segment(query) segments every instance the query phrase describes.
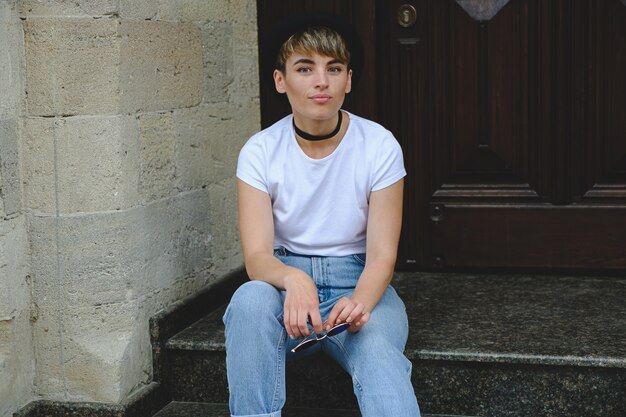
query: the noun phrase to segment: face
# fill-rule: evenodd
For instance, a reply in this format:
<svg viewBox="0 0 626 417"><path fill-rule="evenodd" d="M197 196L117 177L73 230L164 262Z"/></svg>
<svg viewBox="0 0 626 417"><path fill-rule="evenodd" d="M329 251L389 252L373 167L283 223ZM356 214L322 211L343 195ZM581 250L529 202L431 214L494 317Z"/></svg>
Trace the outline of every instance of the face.
<svg viewBox="0 0 626 417"><path fill-rule="evenodd" d="M296 120L309 120L322 121L334 118L343 103L345 96L351 89L351 77L352 73L345 65L334 58L317 54L307 55L296 53L289 57L285 66L285 74L277 70L274 73L275 86L279 93L286 93Z"/></svg>

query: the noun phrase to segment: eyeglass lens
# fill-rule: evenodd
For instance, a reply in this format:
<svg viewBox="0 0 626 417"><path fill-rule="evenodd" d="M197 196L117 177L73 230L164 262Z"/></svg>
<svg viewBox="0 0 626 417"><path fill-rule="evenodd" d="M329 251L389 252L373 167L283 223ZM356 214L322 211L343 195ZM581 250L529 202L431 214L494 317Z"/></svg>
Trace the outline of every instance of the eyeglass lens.
<svg viewBox="0 0 626 417"><path fill-rule="evenodd" d="M322 340L326 337L331 337L336 335L346 330L350 325L349 323L344 323L337 325L332 328L326 332L323 336L303 340L303 341L291 350L295 353L304 350L311 347L317 343L318 341Z"/></svg>

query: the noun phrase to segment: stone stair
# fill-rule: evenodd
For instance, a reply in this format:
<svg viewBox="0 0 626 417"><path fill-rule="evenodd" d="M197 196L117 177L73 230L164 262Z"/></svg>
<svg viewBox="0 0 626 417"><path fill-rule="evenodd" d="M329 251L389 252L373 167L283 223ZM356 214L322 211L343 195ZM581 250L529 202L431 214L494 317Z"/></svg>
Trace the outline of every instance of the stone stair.
<svg viewBox="0 0 626 417"><path fill-rule="evenodd" d="M526 416L538 417L583 416L626 417L626 277L600 277L421 273L398 273L392 284L406 303L410 324L410 334L406 354L413 363L413 383L423 414L435 416L479 416L483 417ZM222 306L167 340L163 377L173 401L158 413L156 417L193 416L217 417L229 415L222 316L228 297L224 297ZM340 367L320 354L288 365L287 371L287 402L283 416L359 416L349 377Z"/></svg>

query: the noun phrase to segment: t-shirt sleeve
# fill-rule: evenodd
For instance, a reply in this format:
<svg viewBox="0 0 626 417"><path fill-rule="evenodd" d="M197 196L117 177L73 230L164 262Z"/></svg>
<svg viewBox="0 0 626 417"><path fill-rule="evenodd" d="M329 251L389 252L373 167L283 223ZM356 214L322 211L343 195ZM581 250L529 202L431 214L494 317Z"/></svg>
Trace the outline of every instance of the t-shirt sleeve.
<svg viewBox="0 0 626 417"><path fill-rule="evenodd" d="M265 157L264 149L261 142L258 138L253 137L246 143L239 153L236 177L251 186L264 192L268 193L268 189L267 185Z"/></svg>
<svg viewBox="0 0 626 417"><path fill-rule="evenodd" d="M376 191L389 186L401 179L407 174L404 165L402 149L396 139L389 133L382 143L376 158L376 162L371 191Z"/></svg>

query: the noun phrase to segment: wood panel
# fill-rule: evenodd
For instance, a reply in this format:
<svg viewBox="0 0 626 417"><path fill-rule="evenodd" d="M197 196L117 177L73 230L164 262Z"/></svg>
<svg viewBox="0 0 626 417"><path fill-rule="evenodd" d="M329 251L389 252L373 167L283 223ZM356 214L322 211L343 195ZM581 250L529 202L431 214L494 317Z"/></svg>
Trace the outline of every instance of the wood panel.
<svg viewBox="0 0 626 417"><path fill-rule="evenodd" d="M615 228L615 224L623 224L626 212L623 208L590 206L560 207L552 205L499 206L493 205L461 205L449 204L432 209L433 251L436 266L442 268L469 267L482 268L497 267L502 268L540 266L549 268L620 269L626 265L626 234L624 229Z"/></svg>

